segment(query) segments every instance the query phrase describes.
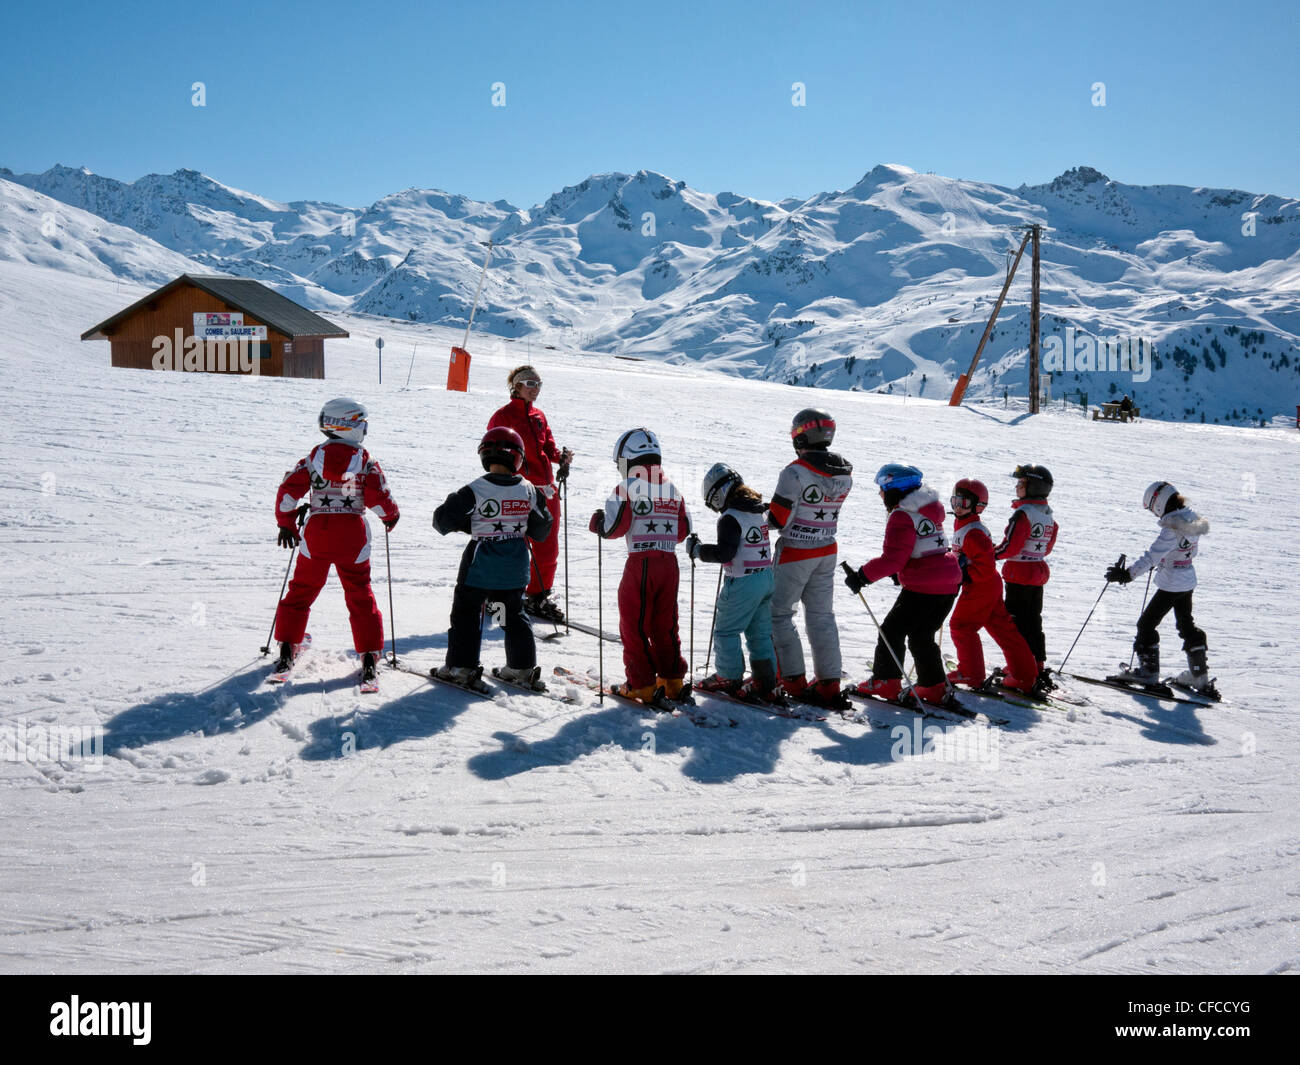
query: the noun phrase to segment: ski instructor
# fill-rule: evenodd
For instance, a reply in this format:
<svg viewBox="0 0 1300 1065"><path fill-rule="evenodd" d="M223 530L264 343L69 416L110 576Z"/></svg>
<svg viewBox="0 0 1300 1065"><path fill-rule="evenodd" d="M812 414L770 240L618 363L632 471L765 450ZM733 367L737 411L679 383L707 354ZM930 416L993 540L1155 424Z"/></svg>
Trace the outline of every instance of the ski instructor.
<svg viewBox="0 0 1300 1065"><path fill-rule="evenodd" d="M504 427L514 430L524 441L525 457L521 473L542 495L552 516L549 532L542 540L528 540L531 557L529 580L526 590L525 609L531 615L555 622L563 621L563 612L550 596L558 561L561 503L557 482L566 481L573 454L571 450L558 448L545 416L535 404L542 386L540 375L533 366L524 364L513 369L507 377L510 401L494 413L488 422L488 429ZM558 479L551 467L558 463Z"/></svg>

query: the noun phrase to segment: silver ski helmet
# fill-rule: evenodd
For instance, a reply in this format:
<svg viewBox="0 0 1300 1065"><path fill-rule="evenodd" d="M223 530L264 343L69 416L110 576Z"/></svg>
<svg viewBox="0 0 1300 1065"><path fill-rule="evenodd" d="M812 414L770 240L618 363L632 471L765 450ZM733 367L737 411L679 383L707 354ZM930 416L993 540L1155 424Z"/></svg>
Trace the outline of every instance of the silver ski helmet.
<svg viewBox="0 0 1300 1065"><path fill-rule="evenodd" d="M325 403L320 413L318 421L319 428L327 437L360 446L364 439L368 428L368 413L363 404L349 398L336 398Z"/></svg>
<svg viewBox="0 0 1300 1065"><path fill-rule="evenodd" d="M1048 469L1041 465L1021 464L1016 467L1011 476L1018 480L1023 478L1026 482L1026 496L1034 498L1046 498L1050 493L1054 484L1052 475Z"/></svg>
<svg viewBox="0 0 1300 1065"><path fill-rule="evenodd" d="M833 417L826 410L815 408L805 408L794 416L791 428L791 436L795 450L828 448L833 440L836 427Z"/></svg>
<svg viewBox="0 0 1300 1065"><path fill-rule="evenodd" d="M661 462L661 449L656 434L642 426L626 431L618 437L613 450L613 460L625 477L627 469L636 465L653 465Z"/></svg>
<svg viewBox="0 0 1300 1065"><path fill-rule="evenodd" d="M1156 481L1147 487L1143 495L1143 507L1153 512L1157 518L1162 517L1170 500L1179 493L1173 485L1163 481Z"/></svg>
<svg viewBox="0 0 1300 1065"><path fill-rule="evenodd" d="M733 487L743 483L741 476L725 463L720 462L713 465L704 476L701 489L705 504L709 509L720 512L724 509L727 498Z"/></svg>

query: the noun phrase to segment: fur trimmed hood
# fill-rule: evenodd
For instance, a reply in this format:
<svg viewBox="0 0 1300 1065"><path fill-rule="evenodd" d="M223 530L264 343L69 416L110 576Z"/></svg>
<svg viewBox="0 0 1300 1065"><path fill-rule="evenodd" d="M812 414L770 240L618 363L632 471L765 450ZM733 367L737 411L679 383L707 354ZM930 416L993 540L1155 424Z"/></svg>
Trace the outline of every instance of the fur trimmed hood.
<svg viewBox="0 0 1300 1065"><path fill-rule="evenodd" d="M1203 536L1209 533L1210 527L1208 520L1202 518L1189 507L1185 507L1164 515L1159 521L1159 525L1163 528L1167 528L1183 536Z"/></svg>
<svg viewBox="0 0 1300 1065"><path fill-rule="evenodd" d="M898 508L915 513L920 511L927 505L940 502L940 497L938 491L932 487L923 484L910 492L899 501Z"/></svg>

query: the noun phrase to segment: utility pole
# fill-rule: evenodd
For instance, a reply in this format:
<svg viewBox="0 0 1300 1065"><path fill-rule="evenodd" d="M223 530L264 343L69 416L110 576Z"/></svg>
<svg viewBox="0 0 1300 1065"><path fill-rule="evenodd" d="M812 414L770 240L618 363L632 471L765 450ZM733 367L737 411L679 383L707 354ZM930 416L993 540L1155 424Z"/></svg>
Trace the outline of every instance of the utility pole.
<svg viewBox="0 0 1300 1065"><path fill-rule="evenodd" d="M967 387L977 368L985 345L993 330L997 318L1026 247L1031 238L1031 234L1027 233L1021 242L1015 257L1008 270L1004 284L991 313L979 342L968 371L960 377L949 400L949 406L960 406Z"/></svg>
<svg viewBox="0 0 1300 1065"><path fill-rule="evenodd" d="M1032 240L1032 285L1030 329L1028 363L1029 413L1034 414L1039 413L1040 404L1039 383L1040 327L1040 260L1041 224L1034 224L1030 227Z"/></svg>

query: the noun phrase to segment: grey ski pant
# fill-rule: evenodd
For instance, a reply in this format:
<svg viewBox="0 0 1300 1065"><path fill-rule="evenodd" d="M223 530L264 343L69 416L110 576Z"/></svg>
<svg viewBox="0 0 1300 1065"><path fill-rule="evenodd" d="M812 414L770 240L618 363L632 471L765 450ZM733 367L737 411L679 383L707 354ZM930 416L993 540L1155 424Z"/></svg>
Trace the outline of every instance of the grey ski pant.
<svg viewBox="0 0 1300 1065"><path fill-rule="evenodd" d="M772 604L772 636L780 675L793 676L805 673L805 661L800 638L793 621L796 604L803 603L808 640L811 646L815 677L809 680L840 680L842 664L839 636L833 608L834 585L837 560L836 554L782 563L779 544L775 558Z"/></svg>

